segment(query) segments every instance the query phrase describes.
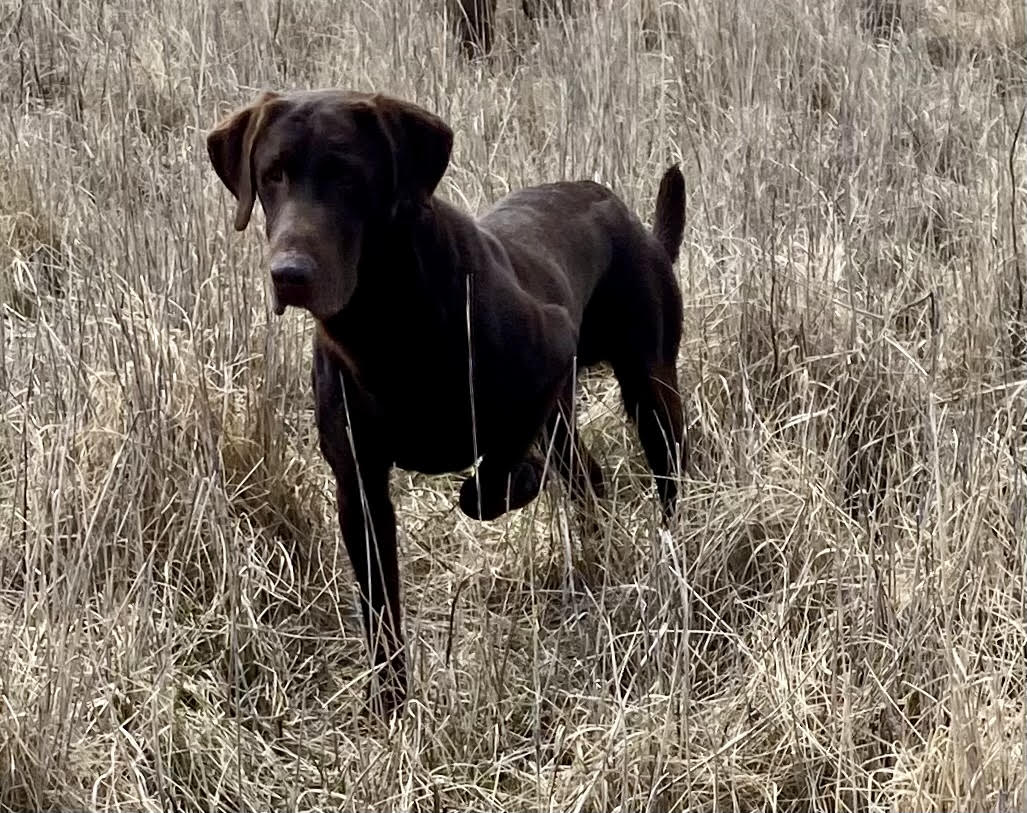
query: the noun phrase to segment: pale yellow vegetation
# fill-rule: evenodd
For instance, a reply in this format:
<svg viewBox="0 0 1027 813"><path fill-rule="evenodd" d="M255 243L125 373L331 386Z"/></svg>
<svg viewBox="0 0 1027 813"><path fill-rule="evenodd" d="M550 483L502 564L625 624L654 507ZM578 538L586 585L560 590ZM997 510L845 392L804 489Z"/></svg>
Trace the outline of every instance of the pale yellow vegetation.
<svg viewBox="0 0 1027 813"><path fill-rule="evenodd" d="M1024 137L1025 24L1020 0L941 4L900 0L593 2L532 30L511 0L500 4L493 61L467 64L434 1L0 2L0 808L146 810L468 809L515 810L1023 810L1025 801L1025 417ZM686 328L680 363L695 457L676 526L661 535L647 475L609 376L583 381L582 430L605 461L613 486L599 537L582 539L557 485L527 509L485 526L454 509L457 478L395 475L411 669L411 705L391 727L359 718L367 665L328 471L316 447L309 389L310 319L269 315L260 231L232 232L229 201L202 148L206 128L262 88L372 88L413 100L445 117L457 133L453 161L439 192L474 211L530 182L587 177L609 183L646 219L664 166L680 160L689 184L688 223L680 265Z"/></svg>

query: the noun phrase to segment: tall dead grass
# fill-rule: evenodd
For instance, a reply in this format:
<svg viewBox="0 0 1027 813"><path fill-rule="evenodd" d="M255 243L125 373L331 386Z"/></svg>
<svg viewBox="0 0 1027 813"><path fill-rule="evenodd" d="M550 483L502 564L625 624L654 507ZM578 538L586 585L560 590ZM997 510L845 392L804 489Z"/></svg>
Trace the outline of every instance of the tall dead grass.
<svg viewBox="0 0 1027 813"><path fill-rule="evenodd" d="M434 2L42 2L0 4L0 341L0 806L12 809L304 809L1011 810L1025 807L1025 334L1023 212L1024 19L1020 3L742 0L733 4L596 0L580 14L528 27L512 4L500 5L497 53L489 63L462 62ZM610 184L644 217L650 217L657 178L668 161L682 161L690 185L689 224L679 272L687 305L681 365L696 465L683 485L682 518L668 534L658 531L644 469L608 378L591 375L583 388L583 428L614 481L601 535L580 539L556 487L527 509L485 526L453 510L454 480L396 473L413 695L407 714L388 726L356 716L367 670L348 565L335 528L331 480L314 442L308 381L309 321L269 318L258 236L231 233L227 199L206 163L202 135L221 113L261 89L329 85L376 89L415 100L444 116L456 131L455 155L440 192L474 211L517 186L559 178L592 177Z"/></svg>

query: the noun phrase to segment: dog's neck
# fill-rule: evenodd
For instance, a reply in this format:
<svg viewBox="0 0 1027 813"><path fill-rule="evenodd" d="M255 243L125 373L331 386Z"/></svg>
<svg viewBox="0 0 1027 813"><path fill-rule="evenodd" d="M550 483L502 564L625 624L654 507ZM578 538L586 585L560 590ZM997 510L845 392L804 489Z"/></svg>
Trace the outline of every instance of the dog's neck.
<svg viewBox="0 0 1027 813"><path fill-rule="evenodd" d="M370 230L365 236L356 289L350 302L342 312L322 322L322 329L338 346L356 348L372 344L403 342L412 337L419 341L433 342L435 330L452 329L453 324L462 324L467 292L466 279L480 263L480 235L470 217L439 198L432 198L426 205Z"/></svg>

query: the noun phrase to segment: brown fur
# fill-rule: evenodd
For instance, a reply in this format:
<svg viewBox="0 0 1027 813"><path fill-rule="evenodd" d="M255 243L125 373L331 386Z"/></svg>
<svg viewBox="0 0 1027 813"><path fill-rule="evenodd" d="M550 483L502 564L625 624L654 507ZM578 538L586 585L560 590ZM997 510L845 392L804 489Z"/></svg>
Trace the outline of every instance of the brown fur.
<svg viewBox="0 0 1027 813"><path fill-rule="evenodd" d="M455 33L465 57L470 58L488 55L493 48L497 0L447 0L447 12ZM571 14L573 0L521 0L521 7L526 18L532 21L552 16Z"/></svg>
<svg viewBox="0 0 1027 813"><path fill-rule="evenodd" d="M447 11L463 53L468 58L486 55L492 50L494 32L494 21L496 0L447 0Z"/></svg>
<svg viewBox="0 0 1027 813"><path fill-rule="evenodd" d="M456 472L481 462L460 488L459 505L468 516L488 520L529 503L540 491L543 463L539 448L549 450L576 503L585 503L604 489L603 472L574 430L574 370L609 361L620 385L629 418L635 421L664 509L670 515L677 497L676 477L685 464L685 439L675 366L681 335L682 300L671 266L679 250L684 224L684 181L677 167L670 167L660 184L652 233L608 189L588 181L554 183L513 192L476 220L433 194L448 162L453 133L439 118L412 104L381 96L345 91L310 91L281 95L268 92L218 125L208 136L208 153L218 176L238 200L235 228L245 229L256 198L265 211L276 312L290 305L305 309L317 320L312 376L321 449L335 474L341 531L359 584L363 619L375 667L381 667L382 691L372 694L381 712L402 704L406 689L394 512L387 480L392 466L427 473Z"/></svg>

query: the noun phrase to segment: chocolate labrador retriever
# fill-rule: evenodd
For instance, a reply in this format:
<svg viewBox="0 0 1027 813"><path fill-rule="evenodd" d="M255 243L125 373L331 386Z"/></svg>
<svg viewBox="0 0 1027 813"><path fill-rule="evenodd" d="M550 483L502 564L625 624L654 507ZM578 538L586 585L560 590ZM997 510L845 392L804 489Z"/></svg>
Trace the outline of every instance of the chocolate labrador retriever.
<svg viewBox="0 0 1027 813"><path fill-rule="evenodd" d="M303 308L316 319L312 376L321 449L337 480L338 521L359 586L363 624L381 685L369 694L379 714L394 710L406 697L406 670L401 622L395 516L387 482L392 466L432 474L476 468L460 488L459 505L468 516L486 521L531 502L539 492L547 456L579 504L603 493L603 471L575 433L573 396L575 371L605 361L613 367L629 418L635 421L665 512L672 513L686 450L675 365L682 329L682 298L673 270L684 228L684 180L676 165L667 170L659 187L652 233L609 189L589 181L553 183L513 192L476 220L433 194L448 164L454 134L442 120L415 105L383 96L350 91L323 90L280 94L267 92L223 121L207 136L208 155L219 178L236 198L235 229L245 230L257 198L265 213L274 309Z"/></svg>

